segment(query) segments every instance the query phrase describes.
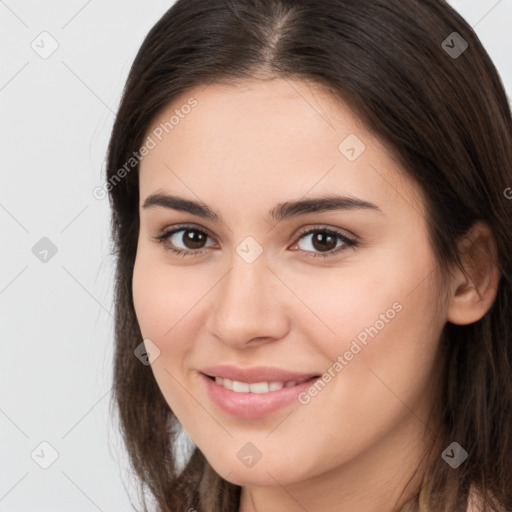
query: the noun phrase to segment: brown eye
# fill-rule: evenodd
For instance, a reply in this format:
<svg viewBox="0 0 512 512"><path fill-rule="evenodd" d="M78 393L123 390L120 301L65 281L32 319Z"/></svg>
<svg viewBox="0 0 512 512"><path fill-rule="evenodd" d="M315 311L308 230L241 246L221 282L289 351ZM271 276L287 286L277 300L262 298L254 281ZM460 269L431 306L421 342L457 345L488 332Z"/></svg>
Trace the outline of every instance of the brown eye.
<svg viewBox="0 0 512 512"><path fill-rule="evenodd" d="M181 239L186 247L190 249L198 249L202 248L207 239L207 235L197 230L188 229L186 230L180 230L184 232Z"/></svg>
<svg viewBox="0 0 512 512"><path fill-rule="evenodd" d="M318 228L309 231L301 235L298 242L295 245L309 256L314 257L327 257L336 255L339 251L344 251L352 247L356 247L358 242L335 230L323 228ZM300 247L300 242L309 239L304 245L302 249Z"/></svg>
<svg viewBox="0 0 512 512"><path fill-rule="evenodd" d="M177 254L184 255L203 253L203 249L207 247L206 243L210 237L208 234L201 230L190 226L187 226L165 231L163 234L157 237L158 241L163 243L165 248Z"/></svg>
<svg viewBox="0 0 512 512"><path fill-rule="evenodd" d="M311 240L313 247L319 251L328 251L336 248L337 244L337 239L335 236L321 232L317 232L312 236L312 240Z"/></svg>

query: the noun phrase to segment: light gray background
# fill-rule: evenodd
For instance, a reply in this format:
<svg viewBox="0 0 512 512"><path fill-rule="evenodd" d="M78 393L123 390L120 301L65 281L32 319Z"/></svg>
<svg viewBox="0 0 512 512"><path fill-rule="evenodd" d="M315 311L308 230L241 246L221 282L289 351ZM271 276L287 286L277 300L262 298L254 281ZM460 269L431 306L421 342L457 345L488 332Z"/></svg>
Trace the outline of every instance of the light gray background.
<svg viewBox="0 0 512 512"><path fill-rule="evenodd" d="M124 82L133 58L147 32L173 2L161 0L141 1L102 0L46 1L0 0L0 173L0 223L3 242L0 246L0 334L1 338L0 381L0 512L131 511L129 495L137 502L117 428L109 419L112 355L112 300L113 262L110 255L108 199L96 200L91 191L103 183L104 161L109 135ZM451 4L472 24L498 69L509 94L512 98L512 0L451 0ZM31 250L45 236L58 248L55 255L48 254L44 263ZM40 53L59 45L49 58L43 58L31 47L32 41ZM48 442L59 456L46 470L39 467L52 461L52 450L41 443Z"/></svg>

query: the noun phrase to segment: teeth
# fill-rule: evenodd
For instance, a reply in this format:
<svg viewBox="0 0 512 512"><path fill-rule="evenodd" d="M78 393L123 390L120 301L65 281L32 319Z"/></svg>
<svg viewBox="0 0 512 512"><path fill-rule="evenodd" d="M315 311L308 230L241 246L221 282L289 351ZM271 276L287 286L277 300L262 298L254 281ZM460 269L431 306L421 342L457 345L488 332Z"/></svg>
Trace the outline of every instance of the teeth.
<svg viewBox="0 0 512 512"><path fill-rule="evenodd" d="M215 377L215 382L219 385L227 389L235 392L246 393L250 392L253 393L266 393L279 390L285 387L295 386L298 381L285 381L287 382L279 381L265 382L251 383L247 383L220 377Z"/></svg>
<svg viewBox="0 0 512 512"><path fill-rule="evenodd" d="M269 384L266 382L263 382L259 383L252 383L248 385L249 387L249 391L253 393L265 393L269 392Z"/></svg>
<svg viewBox="0 0 512 512"><path fill-rule="evenodd" d="M246 393L250 391L250 385L247 383L245 383L233 380L233 391L238 392L242 392Z"/></svg>

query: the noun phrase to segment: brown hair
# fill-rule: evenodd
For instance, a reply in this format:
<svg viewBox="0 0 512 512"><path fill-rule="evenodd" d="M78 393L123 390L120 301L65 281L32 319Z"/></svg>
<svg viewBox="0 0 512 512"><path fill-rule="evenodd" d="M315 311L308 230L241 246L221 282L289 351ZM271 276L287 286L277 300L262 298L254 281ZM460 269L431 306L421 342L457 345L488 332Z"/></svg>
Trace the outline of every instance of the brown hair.
<svg viewBox="0 0 512 512"><path fill-rule="evenodd" d="M174 460L179 423L159 390L151 370L133 355L142 338L132 301L132 279L139 227L138 206L138 164L131 164L134 172L118 172L140 147L151 120L175 98L195 85L263 76L300 78L317 81L346 102L374 134L392 150L401 166L414 179L425 195L430 240L441 270L447 273L453 264L461 265L456 243L478 219L487 223L496 237L501 277L495 302L480 321L464 326L447 323L443 333L444 365L437 413L443 422L442 439L444 448L455 440L469 452L467 461L454 470L438 455L426 473L420 491L399 510L404 511L465 511L470 487L475 486L486 501L493 497L508 509L512 509L512 247L511 243L512 205L505 192L512 184L512 119L507 97L496 69L472 28L446 2L435 0L178 0L150 30L131 67L111 136L107 159L107 180L111 203L114 251L116 255L114 400L128 454L143 491L149 490L160 511L196 510L211 512L238 512L241 488L219 477L197 447L181 473ZM469 46L460 56L453 52L463 51L462 38Z"/></svg>

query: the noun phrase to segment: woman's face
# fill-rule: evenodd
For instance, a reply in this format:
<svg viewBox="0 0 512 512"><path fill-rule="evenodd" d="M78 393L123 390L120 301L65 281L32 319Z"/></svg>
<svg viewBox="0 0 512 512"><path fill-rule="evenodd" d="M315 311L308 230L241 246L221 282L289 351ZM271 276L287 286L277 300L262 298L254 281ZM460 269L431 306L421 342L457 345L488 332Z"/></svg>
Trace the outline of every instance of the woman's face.
<svg viewBox="0 0 512 512"><path fill-rule="evenodd" d="M221 477L247 487L290 485L332 475L365 487L377 473L387 483L390 475L416 466L437 372L438 340L446 320L445 307L437 299L433 255L428 241L424 205L418 187L404 175L383 145L361 125L348 107L309 82L278 79L270 81L246 81L235 86L217 84L195 88L184 94L154 120L146 139L148 151L140 166L140 229L133 281L136 314L150 354L155 344L160 352L150 366L165 399L191 438ZM228 379L217 383L206 375ZM190 252L176 255L170 248Z"/></svg>

